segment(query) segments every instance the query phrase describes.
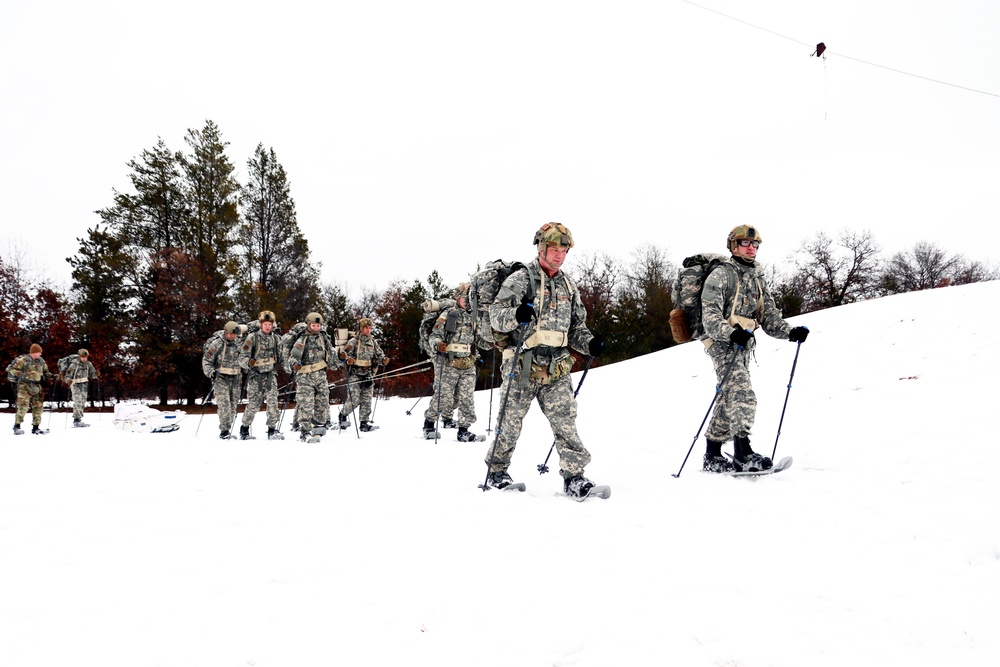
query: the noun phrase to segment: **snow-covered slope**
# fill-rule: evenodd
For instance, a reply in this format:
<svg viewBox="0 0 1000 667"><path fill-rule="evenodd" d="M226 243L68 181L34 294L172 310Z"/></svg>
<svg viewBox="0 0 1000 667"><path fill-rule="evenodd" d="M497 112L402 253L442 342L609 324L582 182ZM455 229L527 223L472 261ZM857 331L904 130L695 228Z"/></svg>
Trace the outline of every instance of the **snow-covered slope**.
<svg viewBox="0 0 1000 667"><path fill-rule="evenodd" d="M527 493L482 492L486 443L458 444L449 430L438 445L418 438L424 401L407 417L414 400L379 401L374 419L382 430L326 436L324 443L218 441L215 417L189 417L175 434L131 434L115 430L108 415L90 415L90 429L73 429L56 413L49 436L10 435L11 414L0 438L0 664L23 666L94 664L110 666L465 665L574 666L639 665L995 665L1000 657L994 624L1000 616L1000 551L994 385L999 366L993 337L1000 328L1000 283L985 283L876 300L795 318L812 330L800 353L777 454L796 458L792 470L761 479L732 479L700 473L701 437L679 479L674 479L715 391L710 362L696 342L591 372L580 393L579 431L594 457L587 476L613 487L612 499L579 504L558 496L559 474L537 475L553 439L536 406L528 416L511 473L529 485ZM797 346L761 335L753 375L759 402L754 448L770 455ZM479 392L477 433L486 430L491 394Z"/></svg>

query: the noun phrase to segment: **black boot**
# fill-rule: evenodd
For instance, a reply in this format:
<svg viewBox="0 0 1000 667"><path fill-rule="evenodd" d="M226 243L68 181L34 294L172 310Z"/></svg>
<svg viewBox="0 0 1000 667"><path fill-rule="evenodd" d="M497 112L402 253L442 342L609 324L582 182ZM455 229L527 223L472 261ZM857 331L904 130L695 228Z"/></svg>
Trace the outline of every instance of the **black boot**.
<svg viewBox="0 0 1000 667"><path fill-rule="evenodd" d="M39 425L35 424L33 424L32 429L32 434L43 434L44 432L40 427Z"/></svg>
<svg viewBox="0 0 1000 667"><path fill-rule="evenodd" d="M703 461L703 470L707 472L720 473L729 472L733 470L733 465L731 461L722 454L721 449L723 442L711 440L706 437L706 451Z"/></svg>
<svg viewBox="0 0 1000 667"><path fill-rule="evenodd" d="M15 435L19 435L23 434L23 431L20 424L15 423L14 428L13 426L14 433Z"/></svg>
<svg viewBox="0 0 1000 667"><path fill-rule="evenodd" d="M343 430L347 429L349 427L349 423L347 419L347 416L342 413L338 415L338 424L340 429Z"/></svg>
<svg viewBox="0 0 1000 667"><path fill-rule="evenodd" d="M745 436L736 436L734 439L734 451L735 449L733 464L735 470L739 472L766 470L773 467L773 463L769 457L766 457L754 452L751 448L749 438Z"/></svg>
<svg viewBox="0 0 1000 667"><path fill-rule="evenodd" d="M460 442L474 442L478 439L475 433L469 432L467 427L458 427L457 440Z"/></svg>
<svg viewBox="0 0 1000 667"><path fill-rule="evenodd" d="M425 419L423 426L423 434L426 439L433 439L435 436L435 425L431 420Z"/></svg>
<svg viewBox="0 0 1000 667"><path fill-rule="evenodd" d="M229 430L224 430L220 432L220 439L226 440L231 438L231 435Z"/></svg>
<svg viewBox="0 0 1000 667"><path fill-rule="evenodd" d="M240 440L246 440L250 439L249 426L244 425L240 427Z"/></svg>

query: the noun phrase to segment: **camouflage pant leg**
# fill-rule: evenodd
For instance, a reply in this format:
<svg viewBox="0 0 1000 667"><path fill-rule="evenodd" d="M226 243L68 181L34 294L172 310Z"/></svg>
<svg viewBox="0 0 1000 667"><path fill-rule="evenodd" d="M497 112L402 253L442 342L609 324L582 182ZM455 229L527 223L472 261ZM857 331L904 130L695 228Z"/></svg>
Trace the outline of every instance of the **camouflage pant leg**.
<svg viewBox="0 0 1000 667"><path fill-rule="evenodd" d="M259 410L262 403L266 403L267 419L267 426L273 428L277 423L279 416L277 404L277 381L273 372L260 373L251 371L251 376L247 386L247 404L242 421L243 426L249 427Z"/></svg>
<svg viewBox="0 0 1000 667"><path fill-rule="evenodd" d="M477 421L475 410L474 395L476 379L476 369L475 367L468 369L450 369L459 372L455 385L455 395L458 406L458 417L456 421L457 426L466 428Z"/></svg>
<svg viewBox="0 0 1000 667"><path fill-rule="evenodd" d="M591 460L591 456L583 444L576 429L577 403L573 393L571 379L568 374L553 383L540 387L537 394L537 400L542 411L548 419L554 438L555 446L560 458L561 475L566 478L583 474L585 468Z"/></svg>
<svg viewBox="0 0 1000 667"><path fill-rule="evenodd" d="M88 395L89 382L83 382L71 385L71 391L73 406L73 420L80 420L83 418L85 406Z"/></svg>
<svg viewBox="0 0 1000 667"><path fill-rule="evenodd" d="M223 375L219 374L214 381L214 389L218 411L220 431L230 431L236 419L242 388L240 375Z"/></svg>
<svg viewBox="0 0 1000 667"><path fill-rule="evenodd" d="M737 355L724 385L721 386L711 420L705 434L707 439L722 442L730 441L736 436L749 436L755 417L757 403L749 372L750 351L744 350L731 350L724 344L716 343L706 351L711 356L715 369L717 381L721 383L729 362Z"/></svg>
<svg viewBox="0 0 1000 667"><path fill-rule="evenodd" d="M22 423L25 416L28 411L32 412L32 421L33 425L39 425L41 421L42 410L43 406L42 399L42 391L40 385L34 383L22 382L18 384L17 397L17 409L15 421L16 425Z"/></svg>
<svg viewBox="0 0 1000 667"><path fill-rule="evenodd" d="M308 431L329 421L329 390L325 369L297 375L297 387L296 398L300 431Z"/></svg>
<svg viewBox="0 0 1000 667"><path fill-rule="evenodd" d="M368 421L370 416L374 382L371 378L350 376L348 386L348 397L341 411L345 415L350 414L355 408L359 408L359 421Z"/></svg>
<svg viewBox="0 0 1000 667"><path fill-rule="evenodd" d="M425 420L436 421L440 411L441 416L448 418L452 416L459 399L458 382L460 371L448 365L446 359L442 356L435 360L434 370L435 374L434 383L434 392L431 397L430 404L424 414Z"/></svg>

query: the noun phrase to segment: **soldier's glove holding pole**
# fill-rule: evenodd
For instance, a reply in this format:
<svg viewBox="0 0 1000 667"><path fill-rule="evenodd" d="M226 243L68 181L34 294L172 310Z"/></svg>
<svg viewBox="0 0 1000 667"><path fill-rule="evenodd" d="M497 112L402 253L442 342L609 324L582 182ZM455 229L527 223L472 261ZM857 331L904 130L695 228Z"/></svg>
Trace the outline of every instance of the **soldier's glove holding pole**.
<svg viewBox="0 0 1000 667"><path fill-rule="evenodd" d="M532 304L529 302L522 302L517 308L515 312L515 319L520 324L529 324L535 317L535 311Z"/></svg>
<svg viewBox="0 0 1000 667"><path fill-rule="evenodd" d="M747 348L750 340L754 338L754 336L752 332L746 330L739 325L734 325L733 331L730 336L730 341L738 346L742 348Z"/></svg>
<svg viewBox="0 0 1000 667"><path fill-rule="evenodd" d="M804 326L799 326L791 329L789 333L789 340L792 342L801 343L805 341L809 333L808 327Z"/></svg>
<svg viewBox="0 0 1000 667"><path fill-rule="evenodd" d="M602 353L605 347L605 341L602 335L595 334L589 344L588 350L591 357L597 357Z"/></svg>

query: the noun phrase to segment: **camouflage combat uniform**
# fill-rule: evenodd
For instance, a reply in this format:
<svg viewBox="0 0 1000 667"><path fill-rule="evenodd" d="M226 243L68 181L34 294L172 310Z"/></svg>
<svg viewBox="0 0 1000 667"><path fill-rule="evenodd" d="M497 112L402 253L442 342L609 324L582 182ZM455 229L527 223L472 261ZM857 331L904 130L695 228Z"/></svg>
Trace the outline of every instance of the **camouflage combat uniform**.
<svg viewBox="0 0 1000 667"><path fill-rule="evenodd" d="M42 388L42 382L49 382L54 376L49 371L49 367L41 357L33 360L28 354L22 354L10 365L9 379L17 384L17 413L14 417L14 426L18 428L24 420L24 416L31 410L31 426L37 426L42 423L42 403L45 398Z"/></svg>
<svg viewBox="0 0 1000 667"><path fill-rule="evenodd" d="M74 422L82 421L85 406L89 392L89 381L100 376L90 361L77 356L75 360L70 362L66 371L63 375L63 380L70 386L73 405L73 416Z"/></svg>
<svg viewBox="0 0 1000 667"><path fill-rule="evenodd" d="M735 437L748 437L755 419L756 401L749 373L749 363L755 344L751 338L747 349L731 346L730 339L734 324L739 324L745 329L752 331L759 326L771 337L785 339L789 337L790 326L783 318L755 265L731 258L717 268L706 278L702 295L702 318L706 333L699 337L707 347L706 352L712 359L717 377L717 383L721 383L729 362L737 355L725 384L721 386L711 420L706 431L706 439L725 443ZM734 310L733 303L739 281L739 297Z"/></svg>
<svg viewBox="0 0 1000 667"><path fill-rule="evenodd" d="M239 366L248 373L247 388L247 403L242 420L242 426L248 428L258 412L262 402L266 403L267 427L272 430L277 424L280 414L278 406L278 390L275 365L278 359L278 350L279 336L273 332L265 333L260 329L247 335L240 349L239 358ZM254 366L248 365L251 359L255 360Z"/></svg>
<svg viewBox="0 0 1000 667"><path fill-rule="evenodd" d="M224 433L230 431L235 420L242 392L242 374L239 364L239 346L236 340L229 341L222 335L216 335L206 343L205 351L202 361L203 373L210 379L214 378L213 387L218 410L220 432Z"/></svg>
<svg viewBox="0 0 1000 667"><path fill-rule="evenodd" d="M527 266L513 273L505 280L490 311L491 327L498 332L510 332L519 328L514 313L528 290L529 271L534 284L536 318L528 324L525 332L525 348L517 358L513 358L516 341L512 340L504 352L503 381L500 391L506 398L503 421L497 425L495 443L486 461L491 473L505 471L510 464L512 455L520 434L523 419L530 407L532 399L536 399L550 424L560 458L561 475L566 479L582 475L591 458L576 430L577 403L574 397L569 374L574 361L568 347L589 355L589 344L593 336L586 326L586 311L578 292L561 270L553 279L543 275L537 258ZM527 374L524 366L530 364Z"/></svg>
<svg viewBox="0 0 1000 667"><path fill-rule="evenodd" d="M379 344L372 335L359 335L351 338L344 347L341 357L346 360L353 360L348 366L348 394L347 399L340 411L340 415L346 418L355 408L359 408L359 421L363 423L368 422L371 412L374 382L373 377L376 365L385 363L386 358Z"/></svg>
<svg viewBox="0 0 1000 667"><path fill-rule="evenodd" d="M459 428L466 428L476 421L474 398L476 375L475 363L478 353L475 345L474 316L469 310L456 306L441 311L428 338L431 349L435 350L442 341L448 345L448 352L437 353L435 363L435 395L424 414L425 420L436 421L438 414L450 416L457 406L459 415L456 424ZM449 334L445 331L448 315L451 310L460 313L454 333Z"/></svg>
<svg viewBox="0 0 1000 667"><path fill-rule="evenodd" d="M297 417L300 431L304 434L310 432L314 427L326 425L330 419L330 394L326 368L337 368L335 348L328 334L324 331L315 332L307 328L294 343L290 357L290 364L301 364L301 368L295 370Z"/></svg>

